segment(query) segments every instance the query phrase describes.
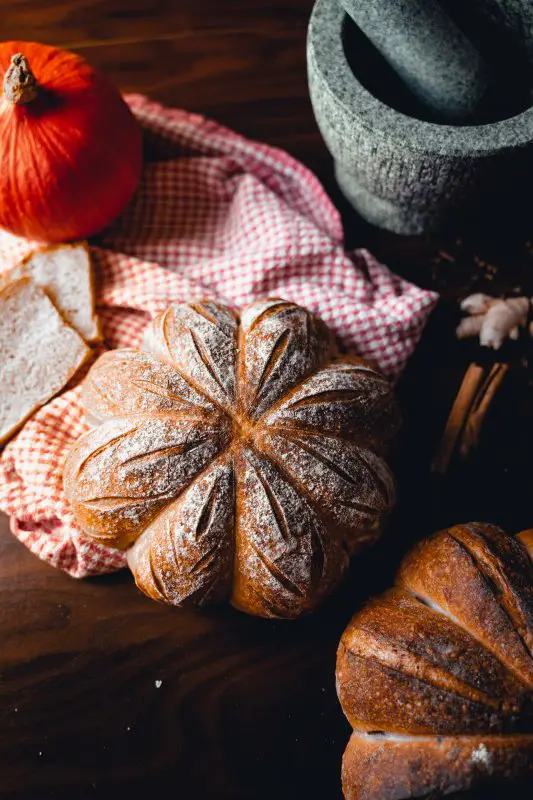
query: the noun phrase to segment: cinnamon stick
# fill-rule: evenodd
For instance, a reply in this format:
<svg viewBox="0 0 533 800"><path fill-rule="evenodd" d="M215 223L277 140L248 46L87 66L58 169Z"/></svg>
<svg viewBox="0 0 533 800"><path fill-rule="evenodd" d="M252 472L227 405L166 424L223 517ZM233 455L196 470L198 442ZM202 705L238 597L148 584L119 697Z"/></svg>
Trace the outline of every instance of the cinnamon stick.
<svg viewBox="0 0 533 800"><path fill-rule="evenodd" d="M432 464L432 472L442 476L446 474L453 455L457 450L464 457L468 456L472 449L478 444L483 422L490 406L508 370L508 365L503 363L496 363L489 367L484 367L472 362L466 372L447 421L443 435Z"/></svg>
<svg viewBox="0 0 533 800"><path fill-rule="evenodd" d="M485 417L494 398L508 370L508 365L503 363L495 363L486 376L475 397L473 403L465 421L464 429L460 441L460 455L466 458L470 453L479 443L481 431Z"/></svg>

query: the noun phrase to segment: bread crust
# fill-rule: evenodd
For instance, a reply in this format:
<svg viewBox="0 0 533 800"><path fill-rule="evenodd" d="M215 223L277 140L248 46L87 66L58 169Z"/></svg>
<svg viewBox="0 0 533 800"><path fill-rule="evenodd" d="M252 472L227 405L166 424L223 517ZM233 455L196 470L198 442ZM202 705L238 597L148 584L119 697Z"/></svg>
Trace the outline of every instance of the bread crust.
<svg viewBox="0 0 533 800"><path fill-rule="evenodd" d="M293 618L312 610L341 581L350 555L378 537L394 501L394 480L381 455L384 443L398 427L399 416L389 384L378 371L358 357L339 357L327 328L304 308L274 298L247 305L240 318L229 308L210 301L176 304L157 316L147 331L144 350L119 350L104 354L89 371L81 396L89 419L98 426L80 439L67 459L64 474L65 491L77 521L85 532L112 547L131 548L127 557L139 587L156 600L175 604L216 602L226 598L243 611L268 617Z"/></svg>
<svg viewBox="0 0 533 800"><path fill-rule="evenodd" d="M495 526L473 523L442 531L416 545L401 564L394 589L371 601L355 614L341 638L337 659L337 691L344 711L354 731L343 760L343 788L348 800L398 800L425 796L438 797L466 790L480 782L533 777L533 563L528 547L531 541L530 531L513 538Z"/></svg>
<svg viewBox="0 0 533 800"><path fill-rule="evenodd" d="M530 782L533 778L533 735L498 736L408 737L396 739L384 736L370 736L354 731L344 754L342 766L342 785L346 800L409 800L414 797L435 800L440 797L455 798L471 797L474 791L479 798L510 796L515 800L530 798ZM519 782L524 793L516 794Z"/></svg>

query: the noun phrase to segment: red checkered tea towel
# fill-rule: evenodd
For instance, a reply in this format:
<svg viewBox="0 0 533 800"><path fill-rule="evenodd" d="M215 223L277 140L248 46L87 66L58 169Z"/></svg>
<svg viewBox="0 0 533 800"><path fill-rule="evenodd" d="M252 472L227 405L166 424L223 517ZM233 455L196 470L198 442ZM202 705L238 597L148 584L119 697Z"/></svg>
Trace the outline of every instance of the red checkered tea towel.
<svg viewBox="0 0 533 800"><path fill-rule="evenodd" d="M397 277L364 250L345 253L340 218L314 175L283 151L248 140L201 116L166 108L135 94L126 98L144 129L148 157L141 186L128 211L90 247L95 265L97 308L102 321L106 347L138 346L148 319L172 302L210 296L238 307L260 296L276 295L303 305L320 315L345 344L377 362L386 374L396 379L416 345L437 297ZM80 386L71 387L38 411L4 449L0 459L0 509L11 516L11 530L36 555L73 576L82 577L116 570L125 564L124 554L85 539L76 527L62 492L62 466L69 447L86 428L80 403ZM5 269L32 248L31 244L3 233L0 237L0 255Z"/></svg>

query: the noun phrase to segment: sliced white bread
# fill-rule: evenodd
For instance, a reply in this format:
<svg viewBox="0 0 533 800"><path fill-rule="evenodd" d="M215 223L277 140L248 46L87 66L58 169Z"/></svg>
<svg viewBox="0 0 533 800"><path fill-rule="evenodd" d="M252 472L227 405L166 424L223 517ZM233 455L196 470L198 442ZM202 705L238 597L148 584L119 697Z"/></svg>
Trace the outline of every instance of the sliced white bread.
<svg viewBox="0 0 533 800"><path fill-rule="evenodd" d="M91 350L77 332L63 319L46 293L29 278L23 278L11 283L0 292L0 444L4 443L25 421L30 415L60 391L91 354Z"/></svg>
<svg viewBox="0 0 533 800"><path fill-rule="evenodd" d="M31 277L35 283L46 291L66 321L89 343L101 339L99 324L95 311L92 268L89 250L85 242L55 246L38 250L31 253L19 264L0 276L0 290L8 283L23 277Z"/></svg>

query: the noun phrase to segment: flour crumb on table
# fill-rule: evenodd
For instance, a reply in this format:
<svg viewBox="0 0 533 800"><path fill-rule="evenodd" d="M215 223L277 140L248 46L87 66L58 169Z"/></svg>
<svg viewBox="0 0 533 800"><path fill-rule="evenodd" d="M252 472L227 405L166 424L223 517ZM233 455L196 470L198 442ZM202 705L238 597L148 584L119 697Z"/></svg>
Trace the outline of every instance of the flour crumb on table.
<svg viewBox="0 0 533 800"><path fill-rule="evenodd" d="M491 758L488 749L484 743L480 743L477 748L473 752L471 758L474 763L481 763L487 766L490 766Z"/></svg>

